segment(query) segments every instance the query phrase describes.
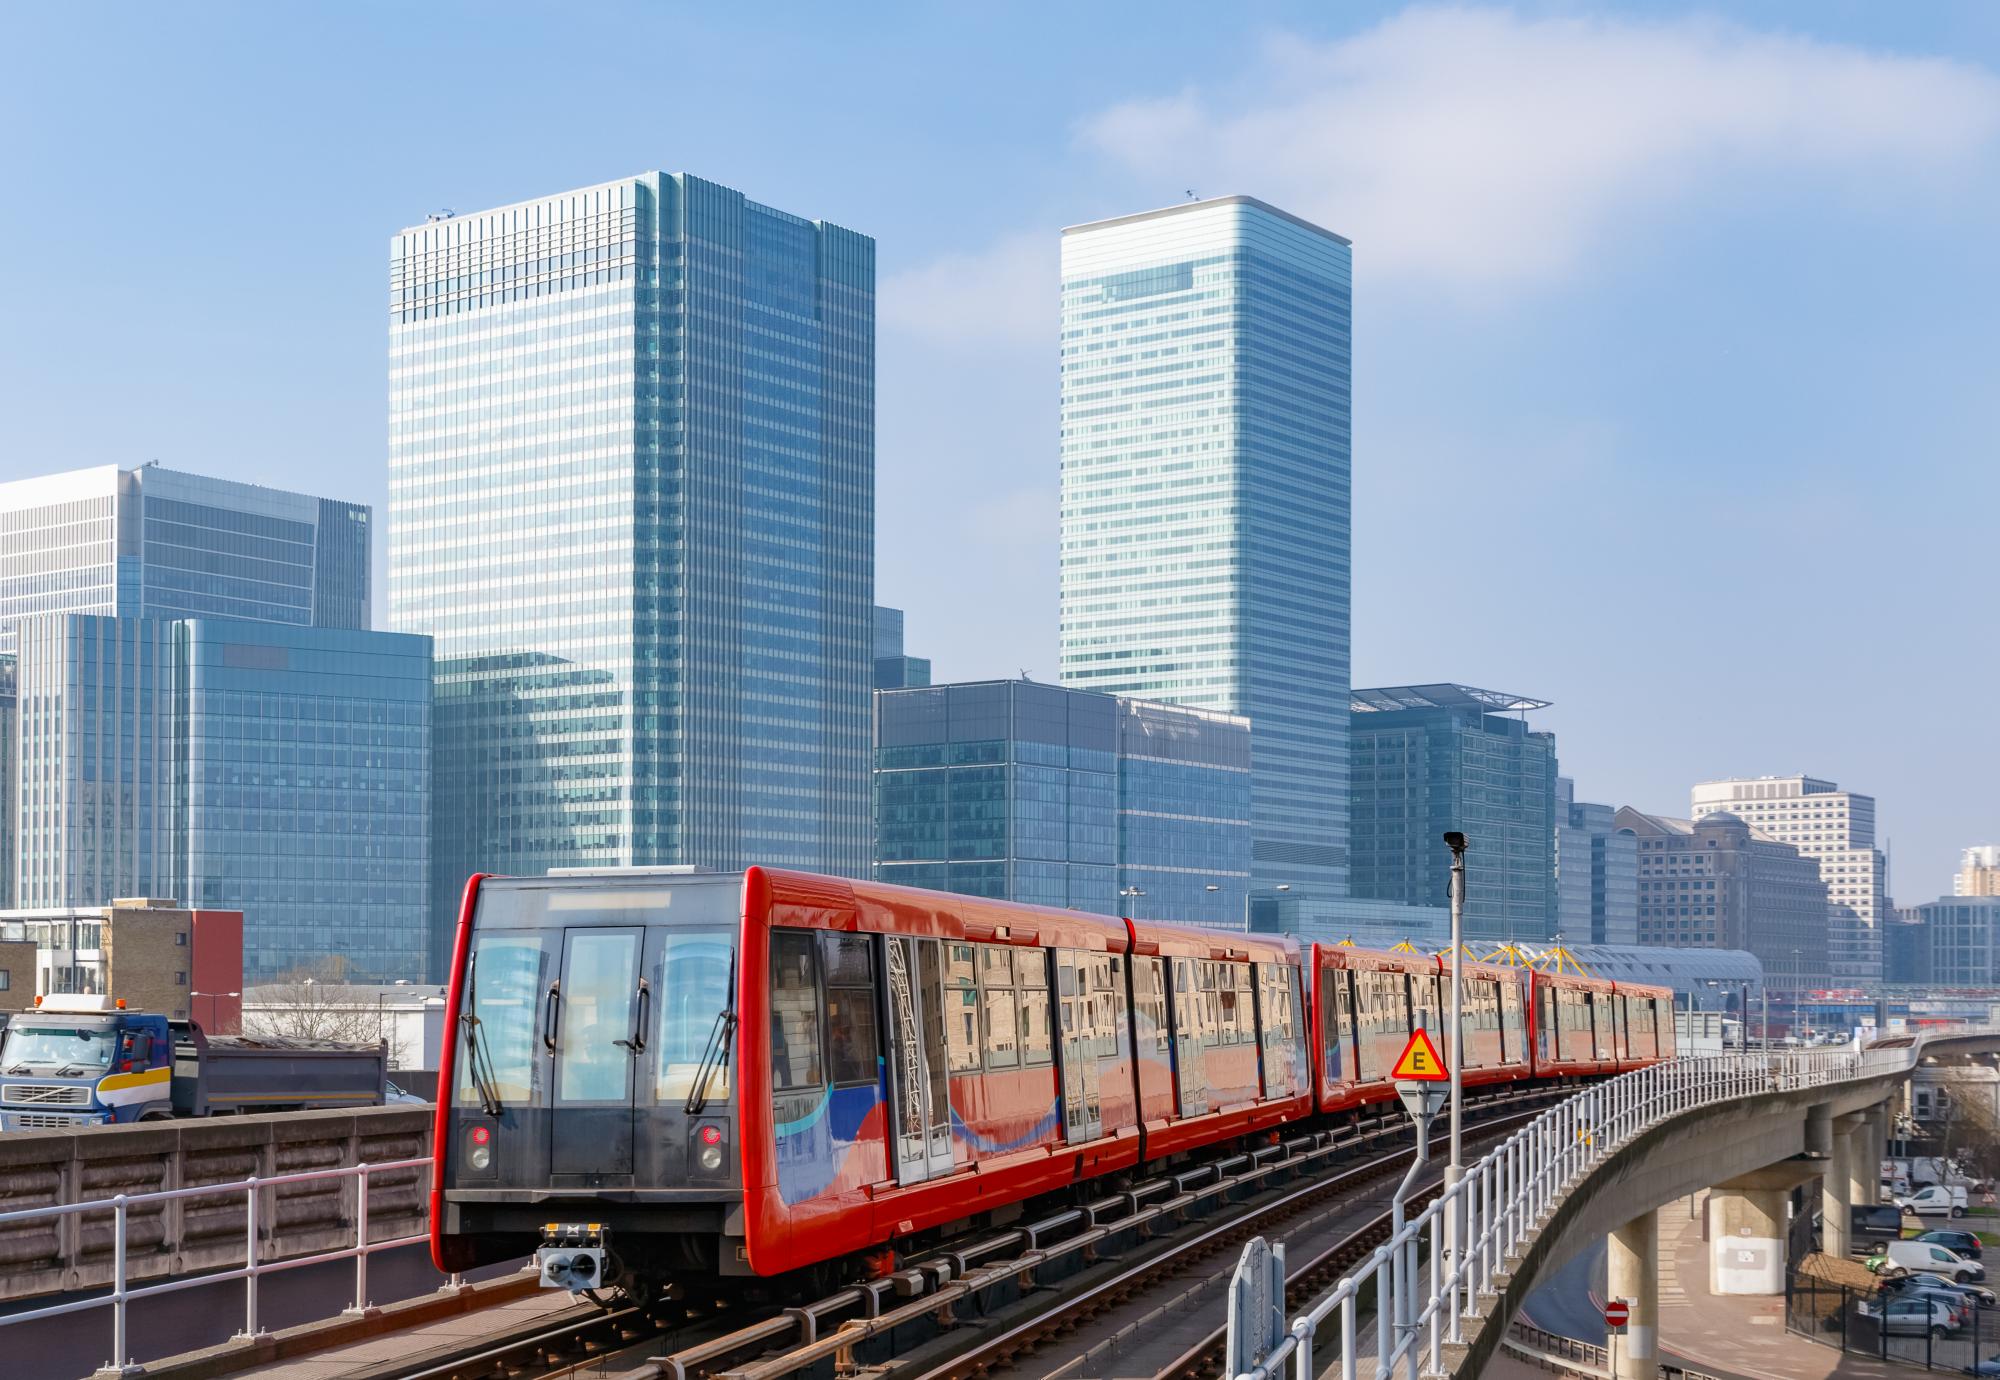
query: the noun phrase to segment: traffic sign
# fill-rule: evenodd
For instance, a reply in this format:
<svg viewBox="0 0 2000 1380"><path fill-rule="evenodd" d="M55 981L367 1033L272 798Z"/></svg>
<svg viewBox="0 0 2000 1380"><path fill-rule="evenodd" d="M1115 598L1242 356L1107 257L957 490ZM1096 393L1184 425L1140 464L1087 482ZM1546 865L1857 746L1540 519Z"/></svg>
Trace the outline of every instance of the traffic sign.
<svg viewBox="0 0 2000 1380"><path fill-rule="evenodd" d="M1396 1089L1403 1104L1412 1118L1426 1122L1440 1110L1448 1095L1445 1088L1432 1083L1403 1081L1396 1084Z"/></svg>
<svg viewBox="0 0 2000 1380"><path fill-rule="evenodd" d="M1426 1031L1420 1027L1413 1032L1392 1071L1391 1078L1400 1081L1433 1082L1449 1081L1448 1068Z"/></svg>
<svg viewBox="0 0 2000 1380"><path fill-rule="evenodd" d="M1608 1331L1614 1334L1623 1334L1626 1330L1629 1317L1629 1306L1625 1300L1613 1299L1605 1303L1604 1318Z"/></svg>

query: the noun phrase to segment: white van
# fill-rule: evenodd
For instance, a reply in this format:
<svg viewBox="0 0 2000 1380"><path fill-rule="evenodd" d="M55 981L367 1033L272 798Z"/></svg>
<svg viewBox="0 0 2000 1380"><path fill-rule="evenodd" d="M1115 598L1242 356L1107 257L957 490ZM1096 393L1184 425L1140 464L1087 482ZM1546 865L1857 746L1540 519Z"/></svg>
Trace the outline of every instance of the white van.
<svg viewBox="0 0 2000 1380"><path fill-rule="evenodd" d="M1932 1243L1914 1239L1886 1242L1886 1255L1889 1263L1909 1271L1936 1274L1961 1283L1983 1280L1986 1273L1982 1263L1962 1258L1947 1248Z"/></svg>
<svg viewBox="0 0 2000 1380"><path fill-rule="evenodd" d="M1896 1205L1905 1211L1919 1216L1932 1215L1946 1215L1956 1218L1965 1216L1969 1207L1968 1191L1963 1185L1947 1187L1933 1185L1921 1189L1912 1195L1896 1197Z"/></svg>

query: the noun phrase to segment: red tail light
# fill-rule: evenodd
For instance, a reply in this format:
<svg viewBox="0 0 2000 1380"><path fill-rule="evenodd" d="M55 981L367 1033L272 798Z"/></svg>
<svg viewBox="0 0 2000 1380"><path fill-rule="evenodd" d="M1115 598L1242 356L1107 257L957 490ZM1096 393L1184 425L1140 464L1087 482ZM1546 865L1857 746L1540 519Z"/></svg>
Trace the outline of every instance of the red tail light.
<svg viewBox="0 0 2000 1380"><path fill-rule="evenodd" d="M702 1127L699 1133L700 1139L706 1145L719 1145L722 1139L722 1133L719 1127L712 1125L707 1125Z"/></svg>
<svg viewBox="0 0 2000 1380"><path fill-rule="evenodd" d="M483 1125L473 1126L470 1132L470 1141L476 1145L485 1145L490 1141L491 1135L490 1129Z"/></svg>

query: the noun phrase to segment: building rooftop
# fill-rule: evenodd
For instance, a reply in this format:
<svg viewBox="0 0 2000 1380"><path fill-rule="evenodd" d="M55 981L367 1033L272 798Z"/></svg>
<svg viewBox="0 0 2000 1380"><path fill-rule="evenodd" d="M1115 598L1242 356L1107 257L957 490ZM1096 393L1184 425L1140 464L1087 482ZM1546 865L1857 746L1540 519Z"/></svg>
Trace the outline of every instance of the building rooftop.
<svg viewBox="0 0 2000 1380"><path fill-rule="evenodd" d="M1398 710L1471 708L1486 711L1525 711L1547 707L1553 702L1453 683L1438 683L1409 686L1356 689L1351 692L1351 709L1356 712L1390 712Z"/></svg>
<svg viewBox="0 0 2000 1380"><path fill-rule="evenodd" d="M1195 199L1171 206L1063 227L1060 234L1067 235L1231 205L1247 205L1343 245L1352 245L1349 239L1292 213L1251 196L1241 194Z"/></svg>

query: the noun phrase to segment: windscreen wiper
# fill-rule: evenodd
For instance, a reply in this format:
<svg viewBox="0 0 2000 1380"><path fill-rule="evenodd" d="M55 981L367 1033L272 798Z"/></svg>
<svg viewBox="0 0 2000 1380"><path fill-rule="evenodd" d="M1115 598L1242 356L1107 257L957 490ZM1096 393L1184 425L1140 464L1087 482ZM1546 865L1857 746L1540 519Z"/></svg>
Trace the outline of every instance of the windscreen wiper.
<svg viewBox="0 0 2000 1380"><path fill-rule="evenodd" d="M698 1067L694 1084L684 1104L685 1115L699 1115L706 1106L711 1073L726 1060L730 1041L737 1019L735 1011L735 957L732 952L725 1007L718 1014L712 1027Z"/></svg>
<svg viewBox="0 0 2000 1380"><path fill-rule="evenodd" d="M476 1014L476 979L477 953L470 959L465 1010L459 1018L465 1032L468 1070L485 1114L497 1118L505 1111L496 1089L482 1023Z"/></svg>

